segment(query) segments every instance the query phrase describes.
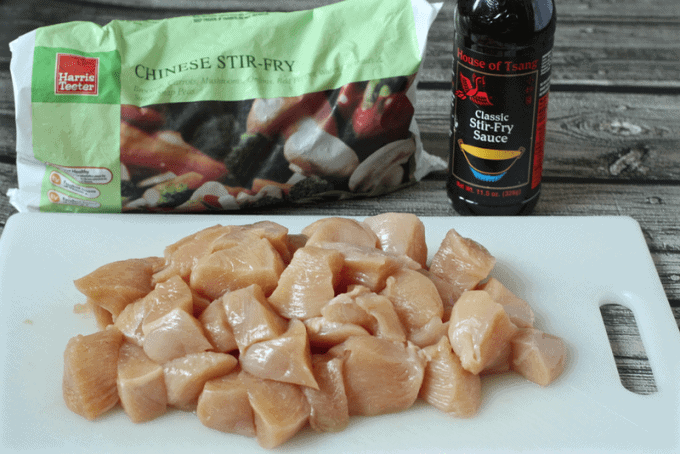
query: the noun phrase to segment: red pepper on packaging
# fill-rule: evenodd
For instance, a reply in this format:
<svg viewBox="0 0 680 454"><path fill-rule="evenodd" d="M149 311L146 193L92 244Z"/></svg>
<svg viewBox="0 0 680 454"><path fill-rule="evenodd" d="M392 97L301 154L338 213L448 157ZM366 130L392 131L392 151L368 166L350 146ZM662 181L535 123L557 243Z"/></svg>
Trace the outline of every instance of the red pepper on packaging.
<svg viewBox="0 0 680 454"><path fill-rule="evenodd" d="M121 122L121 135L120 140L121 162L129 166L139 166L165 172L172 172L179 176L189 172L196 172L203 176L203 182L220 180L228 174L226 166L221 162L216 161L183 141L179 133L167 131L154 134L149 134L134 126Z"/></svg>

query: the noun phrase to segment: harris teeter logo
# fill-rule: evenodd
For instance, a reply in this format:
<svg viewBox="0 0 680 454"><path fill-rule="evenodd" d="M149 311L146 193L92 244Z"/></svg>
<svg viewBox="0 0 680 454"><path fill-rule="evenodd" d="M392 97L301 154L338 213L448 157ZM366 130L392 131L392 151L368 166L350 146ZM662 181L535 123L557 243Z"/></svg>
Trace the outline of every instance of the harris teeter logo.
<svg viewBox="0 0 680 454"><path fill-rule="evenodd" d="M56 60L55 89L55 95L85 95L96 96L99 92L99 57L86 57L64 53L56 53Z"/></svg>

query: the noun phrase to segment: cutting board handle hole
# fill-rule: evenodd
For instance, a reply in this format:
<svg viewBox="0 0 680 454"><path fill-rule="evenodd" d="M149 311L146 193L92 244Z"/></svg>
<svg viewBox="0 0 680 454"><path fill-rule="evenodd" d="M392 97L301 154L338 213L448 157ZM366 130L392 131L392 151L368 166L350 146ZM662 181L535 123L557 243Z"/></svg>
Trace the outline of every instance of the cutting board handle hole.
<svg viewBox="0 0 680 454"><path fill-rule="evenodd" d="M600 311L610 344L621 383L625 389L638 394L646 395L656 393L657 389L652 369L645 350L633 312L624 305L610 302L603 302L600 306Z"/></svg>

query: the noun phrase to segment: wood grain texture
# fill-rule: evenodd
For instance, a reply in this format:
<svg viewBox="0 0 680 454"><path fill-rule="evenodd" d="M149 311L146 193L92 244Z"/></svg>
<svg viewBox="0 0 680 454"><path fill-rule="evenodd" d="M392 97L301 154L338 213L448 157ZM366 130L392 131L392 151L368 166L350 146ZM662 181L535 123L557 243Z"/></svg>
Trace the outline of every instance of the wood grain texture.
<svg viewBox="0 0 680 454"><path fill-rule="evenodd" d="M623 5L600 7L591 2L557 0L558 20L552 78L554 84L613 84L634 85L644 82L648 86L680 88L680 81L676 76L680 71L680 41L676 38L680 30L680 18L668 13L679 8L673 0L666 0L644 7L626 7L636 2L628 1ZM6 0L0 4L0 42L8 42L21 35L41 26L76 20L90 21L103 25L115 19L141 20L166 18L180 15L218 11L263 10L298 10L333 2L308 0L288 1L189 1L169 2L161 0L149 0L87 1L72 3L54 0ZM427 53L421 73L424 81L450 82L454 2L446 1L429 34ZM0 47L0 64L9 62L10 54L8 47Z"/></svg>

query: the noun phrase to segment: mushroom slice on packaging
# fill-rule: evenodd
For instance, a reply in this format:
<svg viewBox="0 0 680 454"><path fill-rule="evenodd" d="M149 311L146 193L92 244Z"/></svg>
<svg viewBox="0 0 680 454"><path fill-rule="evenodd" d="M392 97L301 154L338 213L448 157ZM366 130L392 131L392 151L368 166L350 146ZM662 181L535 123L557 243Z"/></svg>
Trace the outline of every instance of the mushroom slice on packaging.
<svg viewBox="0 0 680 454"><path fill-rule="evenodd" d="M118 393L122 407L132 422L138 423L152 420L166 412L167 408L167 394L162 366L151 360L144 352L142 348L126 341L121 347L119 352L117 385Z"/></svg>
<svg viewBox="0 0 680 454"><path fill-rule="evenodd" d="M389 190L397 186L402 182L404 175L404 170L402 166L408 161L415 152L416 148L415 140L413 137L408 139L399 140L391 142L374 152L360 164L359 164L351 175L348 184L351 191L360 192L383 191Z"/></svg>
<svg viewBox="0 0 680 454"><path fill-rule="evenodd" d="M359 159L355 151L340 139L327 132L312 118L303 119L298 125L297 129L286 141L284 145L284 156L297 170L305 175L315 175L340 179L350 177L359 164Z"/></svg>

